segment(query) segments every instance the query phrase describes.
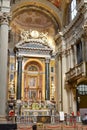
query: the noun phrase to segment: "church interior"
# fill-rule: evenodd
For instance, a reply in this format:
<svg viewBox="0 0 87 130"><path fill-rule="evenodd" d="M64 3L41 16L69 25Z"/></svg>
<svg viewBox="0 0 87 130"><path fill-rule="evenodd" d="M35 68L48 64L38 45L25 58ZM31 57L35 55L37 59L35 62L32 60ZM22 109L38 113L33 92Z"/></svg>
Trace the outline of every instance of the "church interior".
<svg viewBox="0 0 87 130"><path fill-rule="evenodd" d="M87 27L87 0L1 0L0 3L0 75L1 73L0 80L0 116L6 117L6 115L13 114L24 116L37 115L44 115L48 116L52 113L57 113L61 111L69 114L73 112L76 116L79 111L82 115L87 109L87 33L86 35ZM42 119L37 120L43 120Z"/></svg>

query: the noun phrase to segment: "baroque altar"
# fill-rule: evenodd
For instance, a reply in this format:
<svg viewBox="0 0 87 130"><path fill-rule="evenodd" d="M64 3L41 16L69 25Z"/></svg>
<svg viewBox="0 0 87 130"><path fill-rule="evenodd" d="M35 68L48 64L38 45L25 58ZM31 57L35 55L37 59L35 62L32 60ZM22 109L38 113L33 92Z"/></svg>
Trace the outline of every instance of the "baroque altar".
<svg viewBox="0 0 87 130"><path fill-rule="evenodd" d="M51 121L52 112L51 114L53 108L54 110L55 108L55 104L51 103L50 101L38 102L34 101L36 102L23 102L21 105L21 117L25 117L29 118L27 117L31 118L32 123L33 122L35 122L40 123L38 122L46 123L50 123Z"/></svg>

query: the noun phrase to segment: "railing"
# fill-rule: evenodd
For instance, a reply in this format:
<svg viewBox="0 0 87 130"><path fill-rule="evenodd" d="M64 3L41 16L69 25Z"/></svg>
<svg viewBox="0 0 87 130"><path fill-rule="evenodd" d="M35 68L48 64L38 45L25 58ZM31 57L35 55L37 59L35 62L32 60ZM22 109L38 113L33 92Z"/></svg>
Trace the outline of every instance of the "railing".
<svg viewBox="0 0 87 130"><path fill-rule="evenodd" d="M72 80L74 77L74 79L78 79L79 76L84 76L82 75L86 76L86 63L84 62L78 65L73 68L70 69L66 74L66 81Z"/></svg>
<svg viewBox="0 0 87 130"><path fill-rule="evenodd" d="M37 124L37 129L35 130L87 130L87 126L84 126L80 124L81 125L77 124L76 126L72 126L68 125L69 126L61 124L55 125L48 124L46 125L45 123L43 127L38 127L38 126ZM28 126L22 125L21 126L19 125L17 130L33 130L32 126Z"/></svg>
<svg viewBox="0 0 87 130"><path fill-rule="evenodd" d="M65 116L64 121L60 121L60 119L59 115L54 115L54 120L55 120L54 124L52 123L40 123L42 122L39 123L35 122L37 123L32 122L31 118L32 119L36 117L34 116L17 116L15 121L17 121L14 123L17 123L17 130L87 130L87 126L86 125L82 125L82 122L78 122L78 117L74 116L70 116L70 115ZM36 129L33 129L33 126L36 125ZM14 116L13 118L15 118Z"/></svg>
<svg viewBox="0 0 87 130"><path fill-rule="evenodd" d="M78 123L78 117L74 116L70 116L70 115L65 116L63 121L60 120L60 116L58 115L54 115L50 116L50 118L51 120L47 122L45 122L45 124L60 124L61 122L66 125L75 125L76 123L77 121ZM38 122L37 116L32 116L34 115L30 116L11 116L13 117L9 116L9 120L13 122L13 123L22 124L26 124L31 125L35 122L38 123L44 123L42 120L39 121L41 122ZM40 118L42 117L43 119L43 116L38 116ZM46 117L47 116L44 116L44 120Z"/></svg>

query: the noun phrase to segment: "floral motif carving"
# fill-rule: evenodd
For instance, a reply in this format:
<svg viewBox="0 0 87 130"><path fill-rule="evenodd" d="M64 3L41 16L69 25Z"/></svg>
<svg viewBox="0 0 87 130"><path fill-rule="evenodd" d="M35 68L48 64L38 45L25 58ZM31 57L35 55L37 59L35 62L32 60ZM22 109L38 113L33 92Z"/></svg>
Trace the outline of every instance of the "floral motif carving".
<svg viewBox="0 0 87 130"><path fill-rule="evenodd" d="M1 13L0 16L0 22L1 24L5 23L3 24L8 24L8 23L10 19L10 18L9 14L5 13Z"/></svg>

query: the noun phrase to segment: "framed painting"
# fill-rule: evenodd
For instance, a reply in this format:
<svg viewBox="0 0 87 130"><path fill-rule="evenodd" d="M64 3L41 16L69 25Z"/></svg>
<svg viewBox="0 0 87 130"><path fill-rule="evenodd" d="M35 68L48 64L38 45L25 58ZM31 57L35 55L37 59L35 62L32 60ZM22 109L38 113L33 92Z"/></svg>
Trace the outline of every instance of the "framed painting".
<svg viewBox="0 0 87 130"><path fill-rule="evenodd" d="M37 77L35 76L31 76L33 77L29 77L29 88L36 88L37 86Z"/></svg>

